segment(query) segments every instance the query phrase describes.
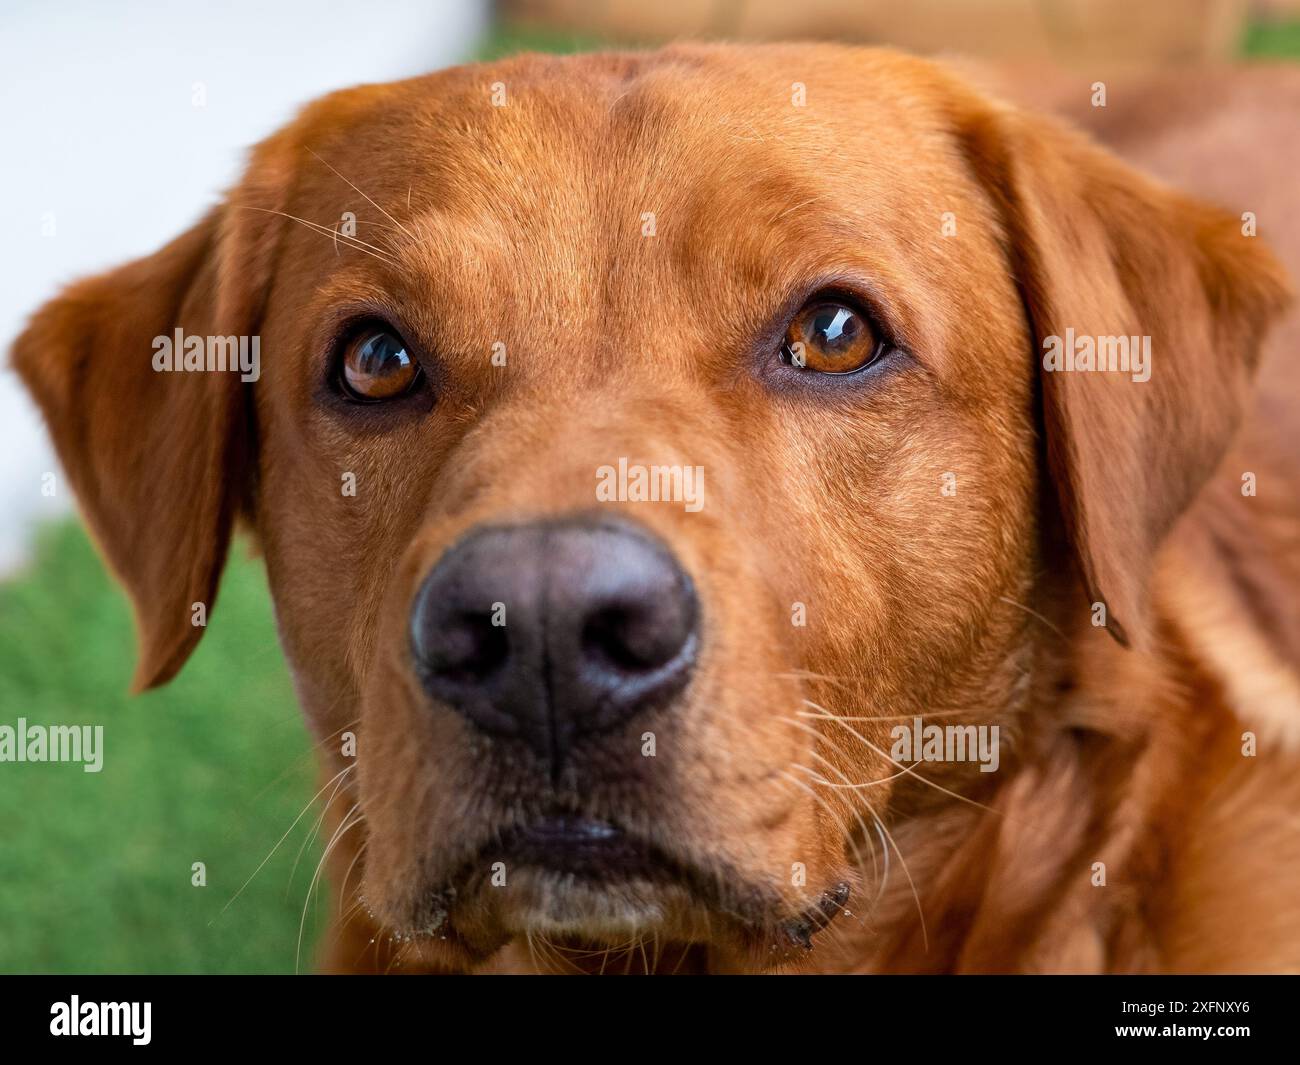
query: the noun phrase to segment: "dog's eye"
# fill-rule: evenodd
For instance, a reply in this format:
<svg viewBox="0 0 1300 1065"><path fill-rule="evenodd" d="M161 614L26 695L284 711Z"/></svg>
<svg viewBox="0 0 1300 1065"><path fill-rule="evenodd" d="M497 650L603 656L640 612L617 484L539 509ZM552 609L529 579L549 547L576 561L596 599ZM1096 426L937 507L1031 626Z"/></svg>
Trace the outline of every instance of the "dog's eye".
<svg viewBox="0 0 1300 1065"><path fill-rule="evenodd" d="M338 378L343 391L352 398L364 402L374 402L396 398L409 392L421 378L420 365L408 351L405 342L390 330L374 327L359 333L345 345L339 365Z"/></svg>
<svg viewBox="0 0 1300 1065"><path fill-rule="evenodd" d="M873 331L866 317L850 305L833 300L819 300L806 305L792 320L786 331L781 351L781 360L791 366L824 374L848 374L863 369L878 358L883 346Z"/></svg>

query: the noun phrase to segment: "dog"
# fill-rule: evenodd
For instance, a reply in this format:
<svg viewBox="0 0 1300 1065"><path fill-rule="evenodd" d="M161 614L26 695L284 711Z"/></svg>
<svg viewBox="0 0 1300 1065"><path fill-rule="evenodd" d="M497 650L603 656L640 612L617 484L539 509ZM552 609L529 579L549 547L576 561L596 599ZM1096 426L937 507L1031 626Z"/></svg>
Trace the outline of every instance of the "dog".
<svg viewBox="0 0 1300 1065"><path fill-rule="evenodd" d="M686 44L644 54L522 57L328 95L259 146L225 202L156 254L73 285L37 312L12 349L16 369L40 405L95 540L132 599L139 631L138 690L167 682L199 641L193 607L212 608L232 533L247 528L264 559L284 650L321 759L339 907L320 958L325 971L1007 972L1299 970L1300 655L1296 345L1287 274L1265 240L1296 260L1278 190L1300 79L1228 75L1202 116L1175 87L1090 109L1085 85L1039 105L1073 112L1073 124L1002 97L948 66L882 49ZM1186 165L1222 208L1147 176L1094 137L1157 169ZM214 365L204 338L258 339L261 367ZM157 337L200 338L195 354L154 367ZM1158 100L1183 102L1162 126ZM1231 124L1244 99L1255 126ZM1047 95L1039 82L1000 91Z"/></svg>

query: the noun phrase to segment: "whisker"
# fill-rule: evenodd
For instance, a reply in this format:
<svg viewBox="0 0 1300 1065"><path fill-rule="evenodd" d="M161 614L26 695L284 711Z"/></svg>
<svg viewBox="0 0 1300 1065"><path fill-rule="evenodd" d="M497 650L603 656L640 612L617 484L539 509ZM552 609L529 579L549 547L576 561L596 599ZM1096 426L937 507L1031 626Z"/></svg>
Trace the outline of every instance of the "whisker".
<svg viewBox="0 0 1300 1065"><path fill-rule="evenodd" d="M864 839L867 844L872 863L873 873L872 879L879 885L879 870L868 828L856 809L852 811L862 830ZM792 718L782 717L781 720L807 731L818 743L829 742L838 749L840 754L848 758L847 753L831 741L815 728ZM831 768L838 775L847 782L848 778L837 766L814 748L809 754ZM861 859L861 854L850 835L848 839L865 879L865 867Z"/></svg>
<svg viewBox="0 0 1300 1065"><path fill-rule="evenodd" d="M350 765L328 781L315 793L272 849L243 884L208 924L209 928L231 906L273 856L298 823L324 791L344 774L354 766Z"/></svg>
<svg viewBox="0 0 1300 1065"><path fill-rule="evenodd" d="M867 844L873 868L871 880L878 886L873 903L878 901L884 890L885 880L881 878L870 831L858 810L854 808L850 811L862 830L863 838ZM794 763L793 767L807 774L816 784L829 785L827 781L809 767ZM860 852L850 833L846 837L865 881L865 868ZM810 752L837 771L833 763L814 752ZM888 867L888 854L885 850L885 873L887 879ZM861 801L874 816L874 811L866 801Z"/></svg>
<svg viewBox="0 0 1300 1065"><path fill-rule="evenodd" d="M907 720L913 718L924 720L935 717L967 716L970 711L960 710L951 710L949 711L930 711L922 714L914 713L907 713L895 715L858 716L842 715L836 715L839 720L864 722L865 721L890 721Z"/></svg>
<svg viewBox="0 0 1300 1065"><path fill-rule="evenodd" d="M977 801L948 789L916 772L913 766L906 766L896 760L854 729L845 721L817 704L807 700L802 701L820 712L813 715L802 711L797 712L800 716L813 719L825 719L835 721L871 749L886 759L893 765L922 782L951 797L991 813L1000 815L999 811Z"/></svg>
<svg viewBox="0 0 1300 1065"><path fill-rule="evenodd" d="M365 842L357 848L355 855L345 872L340 885L339 899L338 904L340 908L343 906L344 898L346 894L347 885L351 875L358 862L365 852L366 847ZM355 908L360 906L360 899L354 905Z"/></svg>
<svg viewBox="0 0 1300 1065"><path fill-rule="evenodd" d="M792 212L800 209L818 201L819 197L815 196L785 208L772 219L769 225L773 224Z"/></svg>
<svg viewBox="0 0 1300 1065"><path fill-rule="evenodd" d="M923 947L927 954L929 949L928 934L922 905L916 886L901 850L883 822L873 809L872 814L879 831L883 833L888 842L893 845L911 889L917 909L923 940Z"/></svg>
<svg viewBox="0 0 1300 1065"><path fill-rule="evenodd" d="M336 797L340 788L343 784L342 778L348 770L356 767L354 762L335 777L337 781L331 794L324 802L311 830L304 838L295 857L294 862L286 882L285 897L287 898L303 854L309 843L317 839L325 818L331 805Z"/></svg>
<svg viewBox="0 0 1300 1065"><path fill-rule="evenodd" d="M367 225L375 228L382 229L388 232L401 232L397 227L388 225L374 220L357 218L355 221L357 225Z"/></svg>
<svg viewBox="0 0 1300 1065"><path fill-rule="evenodd" d="M383 214L409 238L415 240L414 234L403 226L400 221L329 163L311 148L306 148L308 152L345 182ZM410 193L408 187L408 202Z"/></svg>
<svg viewBox="0 0 1300 1065"><path fill-rule="evenodd" d="M270 789L280 782L291 772L302 763L311 759L319 752L324 750L324 745L344 731L359 724L359 718L341 726L333 732L310 744L307 750L296 756L291 760L288 766L262 788L253 798L254 802L263 798ZM343 698L339 696L326 710L322 716L327 717Z"/></svg>
<svg viewBox="0 0 1300 1065"><path fill-rule="evenodd" d="M375 245L341 233L335 228L331 228L307 219L276 210L241 204L231 204L235 208L276 215L294 221L322 235L330 237L336 245L340 236L349 246L393 267L400 267L400 262L384 250Z"/></svg>
<svg viewBox="0 0 1300 1065"><path fill-rule="evenodd" d="M297 222L320 234L330 236L336 245L339 237L357 250L366 251L374 257L379 258L393 266L400 266L400 262L386 249L343 233L337 227L337 223L332 227L282 211L241 204L231 204L236 208L270 214Z"/></svg>
<svg viewBox="0 0 1300 1065"><path fill-rule="evenodd" d="M346 832L365 820L364 814L349 824L349 820L360 807L359 801L345 815L340 825L327 845L318 863L308 888L301 916L295 962L295 973L300 970L302 944L307 914L315 887L319 880L321 872L333 848Z"/></svg>
<svg viewBox="0 0 1300 1065"><path fill-rule="evenodd" d="M884 886L888 881L890 866L889 849L888 844L881 829L881 821L874 808L867 803L869 811L873 818L875 830L880 840L885 868L881 891L874 902L879 903L880 894L883 894Z"/></svg>
<svg viewBox="0 0 1300 1065"><path fill-rule="evenodd" d="M804 782L786 770L781 770L780 775L808 794L833 819L843 838L848 838L849 834L838 812L821 796ZM807 767L798 767L806 770Z"/></svg>
<svg viewBox="0 0 1300 1065"><path fill-rule="evenodd" d="M1016 607L1028 615L1038 620L1063 640L1069 639L1061 629L1040 613L1025 605L1003 595L998 597L1000 601Z"/></svg>

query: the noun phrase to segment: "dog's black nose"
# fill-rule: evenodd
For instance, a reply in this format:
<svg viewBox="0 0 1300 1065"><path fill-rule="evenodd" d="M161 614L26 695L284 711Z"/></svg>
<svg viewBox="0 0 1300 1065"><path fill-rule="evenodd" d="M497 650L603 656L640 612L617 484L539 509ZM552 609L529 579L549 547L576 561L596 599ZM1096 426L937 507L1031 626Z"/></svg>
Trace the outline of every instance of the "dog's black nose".
<svg viewBox="0 0 1300 1065"><path fill-rule="evenodd" d="M611 729L641 711L667 702L684 688L697 654L699 609L692 581L662 543L640 528L620 521L578 519L486 528L473 533L450 549L422 582L411 612L411 643L417 673L427 691L491 735L521 738L557 768L576 739Z"/></svg>

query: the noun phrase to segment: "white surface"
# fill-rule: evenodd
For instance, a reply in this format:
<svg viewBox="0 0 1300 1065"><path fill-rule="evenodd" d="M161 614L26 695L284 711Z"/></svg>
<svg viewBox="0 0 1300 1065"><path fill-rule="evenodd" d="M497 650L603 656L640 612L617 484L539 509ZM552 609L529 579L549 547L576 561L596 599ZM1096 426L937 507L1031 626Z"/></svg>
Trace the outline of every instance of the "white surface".
<svg viewBox="0 0 1300 1065"><path fill-rule="evenodd" d="M289 119L299 105L335 88L408 76L462 61L488 26L487 0L224 0L217 2L145 0L8 0L0 9L0 200L4 210L4 252L0 264L0 482L0 574L20 564L33 519L71 506L61 475L56 499L41 496L41 476L58 468L38 417L8 366L8 347L30 313L67 281L154 250L196 220L237 177L246 149ZM195 82L204 84L206 105L194 107ZM42 235L49 215L53 215L54 235Z"/></svg>

